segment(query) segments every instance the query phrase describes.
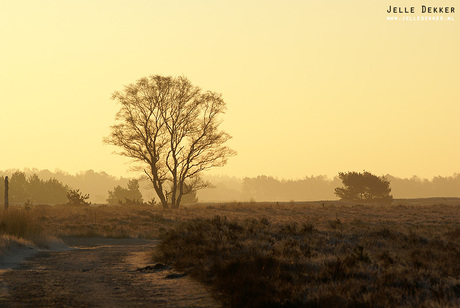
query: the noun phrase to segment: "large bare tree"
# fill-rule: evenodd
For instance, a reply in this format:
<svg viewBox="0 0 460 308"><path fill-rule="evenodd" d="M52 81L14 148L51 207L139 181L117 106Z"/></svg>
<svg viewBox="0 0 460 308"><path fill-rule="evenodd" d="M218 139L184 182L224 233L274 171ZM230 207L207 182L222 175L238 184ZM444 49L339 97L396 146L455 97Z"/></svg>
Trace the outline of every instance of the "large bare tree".
<svg viewBox="0 0 460 308"><path fill-rule="evenodd" d="M218 128L221 122L219 116L224 113L226 105L221 95L210 91L205 92L195 86L185 77L165 77L156 75L140 79L134 84L126 86L122 92L114 92L112 99L121 103L121 108L116 116L116 124L111 127L111 135L103 140L109 144L119 146L122 150L118 154L132 158L149 178L164 208L178 208L183 195L206 186L200 178L200 173L213 167L225 165L228 157L236 153L224 144L232 137Z"/></svg>

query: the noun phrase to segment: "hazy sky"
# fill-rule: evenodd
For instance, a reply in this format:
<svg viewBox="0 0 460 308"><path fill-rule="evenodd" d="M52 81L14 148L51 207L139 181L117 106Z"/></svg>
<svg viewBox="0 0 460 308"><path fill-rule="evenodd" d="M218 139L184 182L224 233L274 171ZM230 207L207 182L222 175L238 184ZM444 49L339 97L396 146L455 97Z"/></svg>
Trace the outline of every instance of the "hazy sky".
<svg viewBox="0 0 460 308"><path fill-rule="evenodd" d="M340 171L367 171L404 177L446 175L460 172L460 16L453 22L432 21L416 22L386 20L388 6L404 2L317 0L254 1L224 0L194 1L189 0L107 1L0 1L0 119L1 141L0 169L17 168L61 169L73 173L86 169L102 170L114 175L130 175L128 160L111 153L117 149L101 142L108 133L118 107L110 98L112 93L142 77L153 74L185 76L203 89L222 93L228 107L222 127L234 137L229 144L239 153L223 168L216 169L213 173L240 176L272 175L281 178L299 178L309 175L335 175ZM435 4L452 4L452 1L431 1ZM419 9L420 1L406 1Z"/></svg>

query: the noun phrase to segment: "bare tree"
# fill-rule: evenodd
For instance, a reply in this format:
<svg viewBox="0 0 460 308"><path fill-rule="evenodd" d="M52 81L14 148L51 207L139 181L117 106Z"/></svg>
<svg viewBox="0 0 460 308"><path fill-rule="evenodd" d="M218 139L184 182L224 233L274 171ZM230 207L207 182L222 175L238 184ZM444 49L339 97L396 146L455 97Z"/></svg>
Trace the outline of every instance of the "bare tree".
<svg viewBox="0 0 460 308"><path fill-rule="evenodd" d="M111 135L103 140L107 143L121 147L122 151L117 154L129 157L140 164L139 166L149 178L164 208L179 208L182 196L192 190L196 190L207 186L200 178L200 173L213 167L225 165L229 156L235 155L235 152L223 144L232 137L224 131L219 130L220 121L219 116L225 112L225 104L221 95L213 92L203 92L199 87L193 86L186 77L165 77L156 75L140 79L136 83L125 87L124 91L114 93L112 98L120 103L121 107L116 117L117 124L111 127Z"/></svg>

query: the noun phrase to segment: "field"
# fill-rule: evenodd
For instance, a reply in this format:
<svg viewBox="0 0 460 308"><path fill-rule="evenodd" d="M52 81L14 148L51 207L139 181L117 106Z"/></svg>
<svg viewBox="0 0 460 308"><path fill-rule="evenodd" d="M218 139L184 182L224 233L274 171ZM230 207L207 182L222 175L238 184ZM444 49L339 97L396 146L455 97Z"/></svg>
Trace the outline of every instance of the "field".
<svg viewBox="0 0 460 308"><path fill-rule="evenodd" d="M282 203L240 203L199 205L178 210L163 211L157 208L96 206L87 207L49 206L34 206L22 210L41 235L36 240L39 245L45 245L43 237L66 237L161 238L162 242L152 254L152 263L165 263L209 286L215 295L226 307L377 307L400 306L419 307L460 306L460 202L455 199L417 200L395 200L391 206L364 205L336 202ZM1 222L3 234L10 234L6 222ZM34 241L34 237L28 233L27 240Z"/></svg>

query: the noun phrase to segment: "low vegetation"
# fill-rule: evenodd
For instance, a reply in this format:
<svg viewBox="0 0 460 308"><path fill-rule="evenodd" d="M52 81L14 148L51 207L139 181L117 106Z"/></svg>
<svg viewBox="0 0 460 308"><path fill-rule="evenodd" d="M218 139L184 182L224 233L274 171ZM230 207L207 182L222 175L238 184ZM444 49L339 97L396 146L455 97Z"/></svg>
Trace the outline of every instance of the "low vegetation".
<svg viewBox="0 0 460 308"><path fill-rule="evenodd" d="M0 213L0 251L18 243L29 242L45 248L51 236L63 237L162 238L153 256L153 261L167 264L208 285L225 306L240 307L287 307L306 306L317 307L460 306L460 208L459 204L433 204L437 200L396 200L392 206L363 205L342 202L280 203L243 203L196 205L178 210L166 210L146 205L100 206L61 206L29 205L20 209L13 207Z"/></svg>
<svg viewBox="0 0 460 308"><path fill-rule="evenodd" d="M14 243L21 243L23 244L29 242L41 248L47 248L49 240L53 238L48 235L43 227L38 220L36 213L22 209L10 208L10 209L2 211L0 217L0 250L3 251L8 248Z"/></svg>
<svg viewBox="0 0 460 308"><path fill-rule="evenodd" d="M86 238L95 237L120 238L143 238L150 239L157 238L161 230L173 223L158 212L153 210L151 206L146 205L126 206L70 206L66 205L54 206L41 205L33 207L31 211L36 212L37 217L42 225L52 234L62 238L69 237L82 237Z"/></svg>
<svg viewBox="0 0 460 308"><path fill-rule="evenodd" d="M65 204L52 206L46 205L28 205L24 207L11 207L7 210L0 212L0 236L5 240L3 246L0 242L0 249L6 249L12 240L21 243L30 243L40 248L46 248L57 240L55 238L78 237L87 238L96 237L119 238L157 238L161 230L173 223L168 219L153 211L151 207L145 205L139 206L86 206Z"/></svg>
<svg viewBox="0 0 460 308"><path fill-rule="evenodd" d="M155 261L168 264L211 286L215 293L228 307L333 307L458 306L460 302L460 229L458 225L458 207L443 206L413 207L398 206L386 208L387 216L376 207L364 206L346 206L342 207L310 205L291 209L279 207L280 216L260 217L276 210L276 207L253 207L253 218L237 219L232 217L232 211L227 211L225 216L188 220L163 234L161 243L154 257ZM325 219L316 217L315 207L318 213L329 212ZM433 218L418 223L418 221L430 212ZM250 208L234 208L234 213L250 211ZM286 212L290 212L291 220L285 220ZM448 218L448 213L457 215Z"/></svg>

